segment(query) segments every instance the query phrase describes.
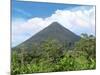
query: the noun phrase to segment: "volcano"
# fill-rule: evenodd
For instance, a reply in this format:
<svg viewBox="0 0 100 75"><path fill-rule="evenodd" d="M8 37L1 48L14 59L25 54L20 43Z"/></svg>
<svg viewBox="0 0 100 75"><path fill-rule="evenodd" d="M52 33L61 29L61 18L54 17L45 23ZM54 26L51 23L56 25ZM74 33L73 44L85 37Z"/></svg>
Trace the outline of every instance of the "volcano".
<svg viewBox="0 0 100 75"><path fill-rule="evenodd" d="M22 46L23 45L28 48L29 46L30 48L33 43L39 44L44 41L48 39L49 38L55 39L61 42L62 43L66 42L70 44L74 44L76 42L80 39L80 36L77 35L71 31L64 27L59 23L58 22L54 22L39 32L28 39L22 43L15 47L16 48L21 48ZM31 47L30 49L32 49Z"/></svg>

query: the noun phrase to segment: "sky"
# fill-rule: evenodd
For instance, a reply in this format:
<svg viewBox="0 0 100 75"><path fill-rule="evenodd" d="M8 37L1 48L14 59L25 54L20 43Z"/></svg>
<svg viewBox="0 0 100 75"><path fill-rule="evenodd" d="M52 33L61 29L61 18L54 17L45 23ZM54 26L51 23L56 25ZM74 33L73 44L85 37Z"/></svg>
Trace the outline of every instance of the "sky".
<svg viewBox="0 0 100 75"><path fill-rule="evenodd" d="M12 47L13 47L21 43L37 33L49 25L53 22L55 22L55 21L59 23L76 34L79 35L81 35L81 33L86 33L90 35L90 34L95 35L95 6L91 5L81 5L67 4L63 4L49 3L31 2L27 2L12 0Z"/></svg>

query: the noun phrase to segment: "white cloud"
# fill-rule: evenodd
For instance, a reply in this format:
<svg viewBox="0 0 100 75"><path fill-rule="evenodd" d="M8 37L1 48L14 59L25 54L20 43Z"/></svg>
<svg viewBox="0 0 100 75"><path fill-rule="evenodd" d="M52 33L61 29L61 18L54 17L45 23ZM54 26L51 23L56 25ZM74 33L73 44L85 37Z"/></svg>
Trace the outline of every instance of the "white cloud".
<svg viewBox="0 0 100 75"><path fill-rule="evenodd" d="M63 10L59 10L59 9L55 11L56 12L49 17L45 18L33 17L33 18L26 21L22 20L18 21L20 20L13 21L12 26L12 33L13 31L12 36L12 40L14 44L17 40L18 43L16 44L20 43L25 40L31 36L35 34L41 30L46 27L51 23L55 21L59 22L61 24L65 27L69 29L77 34L81 34L82 32L86 32L90 34L91 33L93 33L94 35L95 31L95 9L94 7L88 10L82 10L78 9L74 10L65 10L67 9Z"/></svg>

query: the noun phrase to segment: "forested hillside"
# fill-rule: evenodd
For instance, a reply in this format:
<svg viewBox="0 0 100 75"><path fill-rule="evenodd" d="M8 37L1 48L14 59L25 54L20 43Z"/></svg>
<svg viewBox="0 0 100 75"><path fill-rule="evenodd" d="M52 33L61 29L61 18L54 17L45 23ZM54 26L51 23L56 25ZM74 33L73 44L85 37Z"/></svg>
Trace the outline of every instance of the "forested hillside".
<svg viewBox="0 0 100 75"><path fill-rule="evenodd" d="M82 33L81 38L79 41L75 42L75 44L73 48L69 48L70 43L69 45L66 40L66 43L60 43L60 41L56 39L48 39L43 42L39 44L39 46L35 44L32 44L32 50L25 50L27 49L23 44L23 48L22 46L19 51L15 50L12 51L12 58L11 63L12 61L11 68L11 73L12 75L21 74L30 73L47 72L51 72L66 71L83 70L91 69L95 69L96 67L96 41L95 43L96 39L95 36L91 35L83 34Z"/></svg>

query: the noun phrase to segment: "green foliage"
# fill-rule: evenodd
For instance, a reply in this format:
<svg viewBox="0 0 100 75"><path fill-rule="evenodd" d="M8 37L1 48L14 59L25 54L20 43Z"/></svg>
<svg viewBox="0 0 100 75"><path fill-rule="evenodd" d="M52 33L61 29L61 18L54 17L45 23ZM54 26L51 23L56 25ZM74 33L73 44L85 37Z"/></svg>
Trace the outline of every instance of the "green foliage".
<svg viewBox="0 0 100 75"><path fill-rule="evenodd" d="M96 53L96 49L95 51L96 48L95 37L91 35L89 36L86 34L82 34L82 37L80 41L76 43L76 45L75 50L78 51L82 51L85 55L87 52L87 58L95 58L96 56L95 57Z"/></svg>
<svg viewBox="0 0 100 75"><path fill-rule="evenodd" d="M21 74L30 73L47 72L67 71L80 70L95 69L96 67L96 56L95 52L96 54L95 45L95 37L91 35L89 36L86 34L82 34L82 36L80 40L81 41L78 41L75 45L73 49L69 49L67 46L69 45L61 44L58 40L50 39L49 39L40 44L40 46L38 46L34 44L33 45L33 50L29 52L28 52L24 50L26 48L20 49L21 51L21 53L17 52L18 51L13 51L12 54L12 59L11 63L12 61L11 68L12 70L11 71L12 75Z"/></svg>
<svg viewBox="0 0 100 75"><path fill-rule="evenodd" d="M43 53L42 52L43 57L47 59L48 60L55 62L56 62L59 57L60 59L60 57L62 54L62 45L56 40L50 40L50 39L46 41L41 45L41 49Z"/></svg>

